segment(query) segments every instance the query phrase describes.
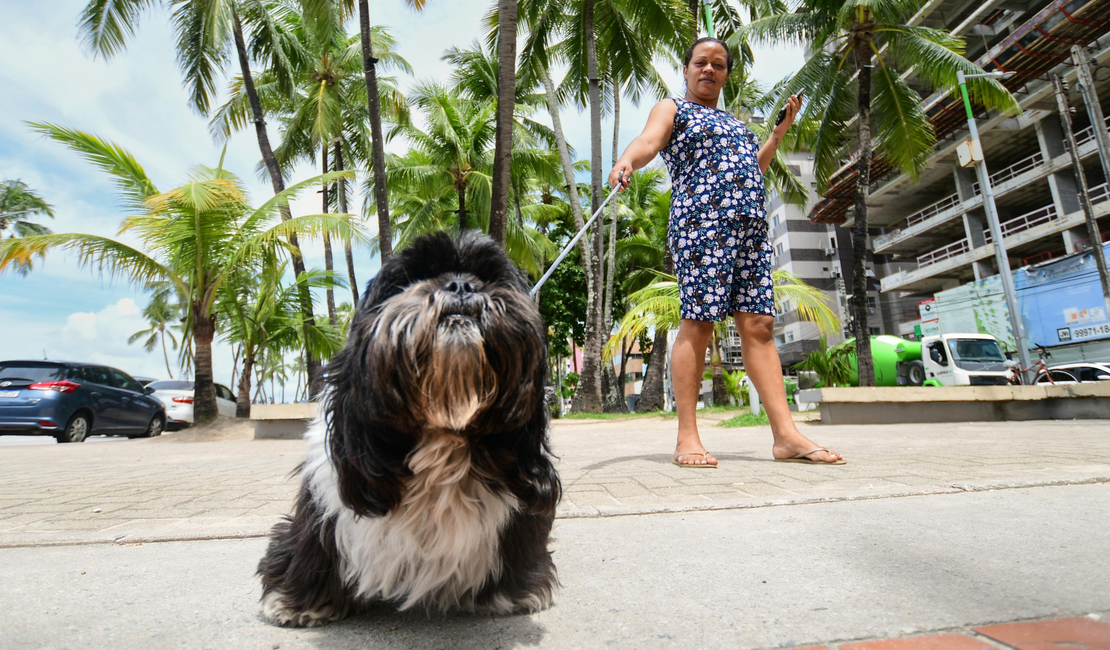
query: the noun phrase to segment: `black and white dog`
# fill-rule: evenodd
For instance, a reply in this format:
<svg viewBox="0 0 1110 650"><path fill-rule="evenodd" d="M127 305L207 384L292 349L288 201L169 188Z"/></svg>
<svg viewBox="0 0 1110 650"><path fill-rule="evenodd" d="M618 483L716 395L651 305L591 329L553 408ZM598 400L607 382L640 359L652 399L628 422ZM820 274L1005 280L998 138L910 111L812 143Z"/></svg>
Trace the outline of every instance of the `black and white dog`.
<svg viewBox="0 0 1110 650"><path fill-rule="evenodd" d="M306 435L309 456L300 469L304 480L292 514L274 528L268 550L259 565L264 616L278 625L313 626L337 620L364 605L379 602L444 611L452 609L497 614L540 611L551 605L558 582L547 544L561 488L546 439L549 421L544 401L546 334L539 312L529 298L527 281L492 240L470 232L455 240L443 233L421 237L387 262L371 282L352 319L347 346L327 366L327 386L318 417Z"/></svg>

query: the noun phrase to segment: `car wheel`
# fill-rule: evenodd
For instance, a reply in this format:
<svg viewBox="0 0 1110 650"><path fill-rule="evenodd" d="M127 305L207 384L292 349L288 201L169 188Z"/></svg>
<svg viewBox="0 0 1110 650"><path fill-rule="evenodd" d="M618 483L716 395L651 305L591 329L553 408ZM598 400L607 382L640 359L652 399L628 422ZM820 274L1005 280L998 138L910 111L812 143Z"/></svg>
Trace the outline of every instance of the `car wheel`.
<svg viewBox="0 0 1110 650"><path fill-rule="evenodd" d="M59 443L79 442L83 442L87 437L91 428L91 422L87 414L83 413L78 413L71 417L63 432L55 436Z"/></svg>
<svg viewBox="0 0 1110 650"><path fill-rule="evenodd" d="M150 438L160 436L164 429L165 425L164 415L156 414L152 419L148 426L147 430L144 433L128 437L132 438Z"/></svg>

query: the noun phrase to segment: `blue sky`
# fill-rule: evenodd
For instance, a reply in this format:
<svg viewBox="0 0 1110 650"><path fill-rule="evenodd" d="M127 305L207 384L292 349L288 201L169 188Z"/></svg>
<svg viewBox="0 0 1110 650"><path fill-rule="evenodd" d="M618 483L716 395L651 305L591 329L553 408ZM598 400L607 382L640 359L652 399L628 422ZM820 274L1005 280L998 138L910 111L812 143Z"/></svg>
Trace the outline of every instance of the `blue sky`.
<svg viewBox="0 0 1110 650"><path fill-rule="evenodd" d="M208 134L207 119L189 109L174 55L172 33L164 10L148 11L126 50L107 62L85 54L77 38L77 18L86 0L53 0L47 3L0 0L3 23L0 27L0 84L7 98L0 105L0 178L22 178L55 207L57 218L45 222L56 232L83 232L114 237L124 216L109 178L69 150L30 131L24 121L48 121L94 133L129 149L162 190L178 186L195 164L216 165L223 145ZM28 276L0 274L0 359L51 357L111 364L135 375L167 377L160 347L148 354L140 345L127 345L129 335L146 327L140 312L147 296L120 280L110 281L78 266L71 255L55 251ZM489 4L484 1L429 2L427 12L416 15L399 1L370 3L372 23L387 26L398 42L398 52L412 64L414 76L400 79L404 91L420 80L448 81L452 69L439 58L449 46L467 46L482 34L481 20ZM255 205L270 197L269 183L258 179L254 170L260 157L253 132L241 132L229 141L225 166L246 181ZM800 48L757 49L755 78L768 85L797 69L803 60ZM583 158L588 152L588 113L568 108L561 113L569 141ZM636 107L624 102L619 140L621 149L640 132L651 105ZM229 346L217 342L214 360L217 382L229 383L232 366ZM379 266L367 251L355 250L356 272L360 285L370 278ZM294 205L295 214L318 213L319 196L312 191ZM323 267L322 246L310 244L304 248L308 266ZM612 119L603 119L605 165L610 165ZM680 74L669 69L660 69L674 93L681 88ZM315 175L307 168L298 171L297 179ZM404 150L404 142L391 142L390 150ZM280 134L271 126L270 139L277 143ZM171 357L174 376L179 372Z"/></svg>

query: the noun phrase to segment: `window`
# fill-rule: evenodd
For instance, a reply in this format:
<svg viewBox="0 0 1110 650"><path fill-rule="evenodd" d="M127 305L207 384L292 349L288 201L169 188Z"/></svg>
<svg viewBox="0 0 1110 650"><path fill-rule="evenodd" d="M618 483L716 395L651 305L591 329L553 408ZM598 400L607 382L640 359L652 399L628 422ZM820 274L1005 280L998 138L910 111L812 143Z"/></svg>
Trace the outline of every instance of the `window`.
<svg viewBox="0 0 1110 650"><path fill-rule="evenodd" d="M216 384L215 387L217 396L223 399L231 401L235 401L235 397L228 388L222 385Z"/></svg>
<svg viewBox="0 0 1110 650"><path fill-rule="evenodd" d="M781 312L785 314L792 311L793 307L788 299L782 300Z"/></svg>
<svg viewBox="0 0 1110 650"><path fill-rule="evenodd" d="M867 305L869 309L873 311L876 307L876 301L874 297L868 295L867 300Z"/></svg>
<svg viewBox="0 0 1110 650"><path fill-rule="evenodd" d="M143 389L141 385L121 371L114 369L110 369L115 387L134 392L142 393Z"/></svg>
<svg viewBox="0 0 1110 650"><path fill-rule="evenodd" d="M871 336L877 336L881 335L881 331L880 328L872 327L871 326L870 331Z"/></svg>
<svg viewBox="0 0 1110 650"><path fill-rule="evenodd" d="M786 332L784 335L784 339L785 343L790 343L794 341L795 340L795 336L793 332Z"/></svg>
<svg viewBox="0 0 1110 650"><path fill-rule="evenodd" d="M83 378L87 381L105 386L113 386L114 384L107 368L92 366L86 366L83 370Z"/></svg>
<svg viewBox="0 0 1110 650"><path fill-rule="evenodd" d="M837 248L837 241L835 237L830 237L829 243L829 247L835 249Z"/></svg>
<svg viewBox="0 0 1110 650"><path fill-rule="evenodd" d="M1078 370L1080 382L1110 381L1110 372L1099 368L1082 368Z"/></svg>
<svg viewBox="0 0 1110 650"><path fill-rule="evenodd" d="M801 176L801 170L800 165L788 165L788 169L791 174L795 176Z"/></svg>
<svg viewBox="0 0 1110 650"><path fill-rule="evenodd" d="M13 362L11 363L0 364L0 379L9 380L25 380L33 383L47 381L54 381L63 379L64 366L60 366L56 364L27 362Z"/></svg>
<svg viewBox="0 0 1110 650"><path fill-rule="evenodd" d="M781 256L784 252L784 245L781 243L777 244L776 244L774 249L775 251L775 255L777 256Z"/></svg>

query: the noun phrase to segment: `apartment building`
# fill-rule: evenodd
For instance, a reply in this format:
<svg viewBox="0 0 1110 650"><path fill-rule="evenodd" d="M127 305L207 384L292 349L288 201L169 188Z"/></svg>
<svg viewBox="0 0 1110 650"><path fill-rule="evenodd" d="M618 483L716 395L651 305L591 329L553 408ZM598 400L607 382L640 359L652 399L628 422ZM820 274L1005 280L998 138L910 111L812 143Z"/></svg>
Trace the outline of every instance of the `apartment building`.
<svg viewBox="0 0 1110 650"><path fill-rule="evenodd" d="M785 152L788 167L809 191L809 200L805 206L785 204L776 194L770 197L767 210L769 238L773 247L773 269L786 271L822 291L842 322L842 330L826 336L827 344L831 346L851 337L852 312L850 307L853 299L847 279L854 265L850 234L845 228L810 221L807 215L817 200L813 156L808 152ZM869 288L866 298L869 315L869 326L872 334L897 334L897 320L907 312L916 313L916 299L905 305L906 300L894 294L885 295L880 292L879 277L905 269L908 264L883 255L869 254L866 264ZM775 339L783 367L788 368L819 347L820 333L816 325L801 319L796 305L783 298L781 308L775 320Z"/></svg>
<svg viewBox="0 0 1110 650"><path fill-rule="evenodd" d="M978 127L1000 218L1002 234L1014 269L1084 250L1091 246L1077 192L1076 174L1065 141L1050 75L1059 72L1070 82L1069 97L1078 149L1103 240L1110 234L1110 192L1099 161L1094 128L1107 129L1107 124L1091 125L1077 85L1077 73L1069 50L1073 44L1085 44L1099 66L1110 66L1110 3L1103 0L984 0L941 0L928 3L911 23L947 29L967 40L966 56L988 70L1014 71L1015 75L1003 82L1019 101L1023 112L1015 117L977 110ZM956 146L967 138L966 113L957 94L935 93L923 101L939 138L935 153L916 182L878 160L874 170L868 219L872 228L869 249L885 263L875 266L882 297L895 307L882 319L890 334L912 333L917 298L996 274L993 243L983 208L983 197L973 169L958 166ZM825 197L807 214L816 224L851 223L851 207L855 181L854 159L837 172ZM1094 88L1104 113L1110 113L1110 67L1099 67Z"/></svg>

